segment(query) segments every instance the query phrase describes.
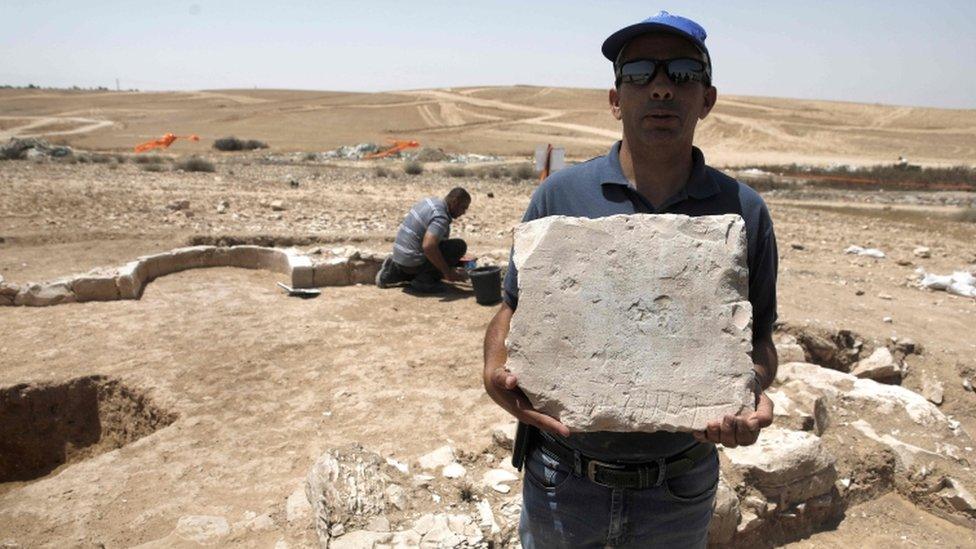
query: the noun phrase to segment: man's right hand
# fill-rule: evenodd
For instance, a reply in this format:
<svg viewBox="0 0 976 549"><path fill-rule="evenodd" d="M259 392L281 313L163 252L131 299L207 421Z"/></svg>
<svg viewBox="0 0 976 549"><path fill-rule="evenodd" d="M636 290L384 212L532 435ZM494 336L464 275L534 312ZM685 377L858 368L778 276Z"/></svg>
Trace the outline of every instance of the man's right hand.
<svg viewBox="0 0 976 549"><path fill-rule="evenodd" d="M447 281L454 282L460 282L468 279L466 272L460 268L449 269L444 275L444 277Z"/></svg>
<svg viewBox="0 0 976 549"><path fill-rule="evenodd" d="M486 331L484 346L484 384L487 392L494 401L520 421L554 434L569 436L570 432L566 426L554 418L535 410L530 401L519 387L516 376L504 368L507 358L507 351L504 343L510 328L510 324L514 311L508 304L503 304L490 323Z"/></svg>
<svg viewBox="0 0 976 549"><path fill-rule="evenodd" d="M520 421L551 433L566 437L570 436L570 429L554 418L536 410L522 390L518 388L516 376L502 367L498 367L491 375L491 381L494 391L489 389L489 393L496 402Z"/></svg>

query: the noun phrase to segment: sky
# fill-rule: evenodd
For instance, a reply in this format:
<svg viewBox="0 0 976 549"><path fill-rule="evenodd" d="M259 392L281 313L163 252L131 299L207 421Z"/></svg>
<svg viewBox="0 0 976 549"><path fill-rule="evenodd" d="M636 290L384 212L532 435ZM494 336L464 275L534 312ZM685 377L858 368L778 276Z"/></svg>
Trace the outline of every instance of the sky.
<svg viewBox="0 0 976 549"><path fill-rule="evenodd" d="M718 93L952 108L976 109L976 0L893 1L710 1L655 3L615 0L571 1L388 1L207 1L0 0L0 84L52 87L104 87L149 90L256 88L367 91L515 84L606 89L613 83L610 65L599 52L604 39L618 29L641 20L662 9L694 19L706 29Z"/></svg>

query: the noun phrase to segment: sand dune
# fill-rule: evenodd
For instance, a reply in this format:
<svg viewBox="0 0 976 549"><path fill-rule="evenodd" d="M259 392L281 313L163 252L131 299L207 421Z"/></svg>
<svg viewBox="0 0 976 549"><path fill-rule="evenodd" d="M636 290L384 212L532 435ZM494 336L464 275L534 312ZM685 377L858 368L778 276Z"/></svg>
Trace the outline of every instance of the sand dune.
<svg viewBox="0 0 976 549"><path fill-rule="evenodd" d="M191 92L106 92L31 90L0 90L0 138L29 135L56 138L81 148L126 150L137 143L169 131L179 134L197 133L204 141L174 145L178 152L205 151L211 140L228 135L260 139L280 151L319 151L358 142L408 138L453 152L474 152L525 156L543 141L566 147L569 157L584 158L603 153L620 133L620 125L608 114L606 90L517 86L365 93L280 90L214 90ZM760 163L857 164L893 163L900 155L923 165L976 165L976 110L957 110L758 97L721 96L715 110L700 126L697 140L711 162L718 165L740 165Z"/></svg>

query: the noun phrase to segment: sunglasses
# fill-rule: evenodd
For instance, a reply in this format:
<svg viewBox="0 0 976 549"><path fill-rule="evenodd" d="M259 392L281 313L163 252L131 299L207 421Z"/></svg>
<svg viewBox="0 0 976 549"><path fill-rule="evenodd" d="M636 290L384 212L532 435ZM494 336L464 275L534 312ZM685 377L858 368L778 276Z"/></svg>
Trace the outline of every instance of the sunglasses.
<svg viewBox="0 0 976 549"><path fill-rule="evenodd" d="M639 59L627 62L619 66L616 71L616 76L618 83L623 82L642 86L647 84L655 78L659 67L663 66L666 74L670 80L676 84L682 84L690 81L701 82L707 82L708 76L705 63L693 58L675 58L662 60L650 59Z"/></svg>

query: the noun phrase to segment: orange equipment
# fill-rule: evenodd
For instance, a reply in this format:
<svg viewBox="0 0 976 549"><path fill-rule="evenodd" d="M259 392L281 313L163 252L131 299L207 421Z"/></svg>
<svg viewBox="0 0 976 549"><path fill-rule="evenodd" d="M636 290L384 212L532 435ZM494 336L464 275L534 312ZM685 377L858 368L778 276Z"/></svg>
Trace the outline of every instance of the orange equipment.
<svg viewBox="0 0 976 549"><path fill-rule="evenodd" d="M177 136L171 133L166 133L163 137L137 145L134 149L135 153L139 153L158 148L168 148L176 139L181 138L188 139L192 141L199 141L199 137L196 135L182 136Z"/></svg>
<svg viewBox="0 0 976 549"><path fill-rule="evenodd" d="M391 140L392 144L390 147L364 156L363 159L371 159L388 157L410 148L415 148L420 146L419 142L411 140L412 141Z"/></svg>

